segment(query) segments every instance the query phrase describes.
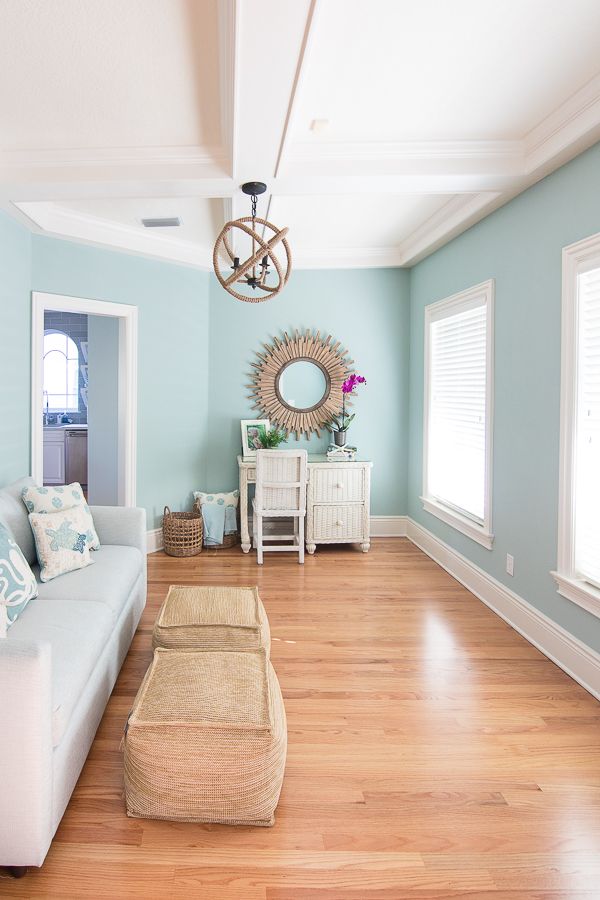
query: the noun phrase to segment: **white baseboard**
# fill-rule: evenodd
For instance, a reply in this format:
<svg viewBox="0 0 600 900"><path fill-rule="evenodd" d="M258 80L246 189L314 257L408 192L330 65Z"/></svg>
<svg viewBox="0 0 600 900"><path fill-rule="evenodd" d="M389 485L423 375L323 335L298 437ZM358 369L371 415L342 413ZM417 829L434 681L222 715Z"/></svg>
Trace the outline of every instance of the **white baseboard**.
<svg viewBox="0 0 600 900"><path fill-rule="evenodd" d="M531 643L594 696L600 700L600 655L572 635L526 601L413 520L407 519L407 537Z"/></svg>
<svg viewBox="0 0 600 900"><path fill-rule="evenodd" d="M371 516L371 535L375 537L405 537L407 533L407 524L408 520L406 516ZM147 553L153 553L163 549L163 543L162 528L147 531Z"/></svg>
<svg viewBox="0 0 600 900"><path fill-rule="evenodd" d="M163 535L162 528L152 529L147 531L147 553L150 554L162 550L164 545L163 542Z"/></svg>
<svg viewBox="0 0 600 900"><path fill-rule="evenodd" d="M371 529L371 537L405 537L407 533L408 516L372 516L370 517Z"/></svg>

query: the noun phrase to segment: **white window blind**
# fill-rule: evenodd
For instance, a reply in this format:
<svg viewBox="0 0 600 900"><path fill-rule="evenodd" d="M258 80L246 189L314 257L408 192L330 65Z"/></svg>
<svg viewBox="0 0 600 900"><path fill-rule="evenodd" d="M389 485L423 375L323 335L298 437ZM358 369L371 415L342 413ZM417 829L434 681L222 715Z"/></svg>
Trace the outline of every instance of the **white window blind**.
<svg viewBox="0 0 600 900"><path fill-rule="evenodd" d="M427 467L427 494L482 524L485 517L486 469L487 322L487 310L485 297L479 301L466 303L466 308L452 308L431 319L429 339L429 391Z"/></svg>
<svg viewBox="0 0 600 900"><path fill-rule="evenodd" d="M578 311L575 451L574 495L574 549L576 575L600 587L600 267L578 275L577 293Z"/></svg>

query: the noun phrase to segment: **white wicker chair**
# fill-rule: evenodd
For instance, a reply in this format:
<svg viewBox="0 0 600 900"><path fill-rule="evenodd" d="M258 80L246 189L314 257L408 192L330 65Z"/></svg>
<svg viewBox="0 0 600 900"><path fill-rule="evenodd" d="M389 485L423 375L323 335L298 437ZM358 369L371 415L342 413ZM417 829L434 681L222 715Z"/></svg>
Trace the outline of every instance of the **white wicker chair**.
<svg viewBox="0 0 600 900"><path fill-rule="evenodd" d="M253 526L254 546L257 551L257 564L263 565L263 553L267 551L289 551L298 552L300 565L304 563L304 529L306 513L307 471L307 450L258 450L256 461L256 492L253 504ZM263 520L266 518L293 518L294 526L294 534L264 535ZM274 543L265 545L265 539ZM280 543L284 541L292 541L286 544Z"/></svg>

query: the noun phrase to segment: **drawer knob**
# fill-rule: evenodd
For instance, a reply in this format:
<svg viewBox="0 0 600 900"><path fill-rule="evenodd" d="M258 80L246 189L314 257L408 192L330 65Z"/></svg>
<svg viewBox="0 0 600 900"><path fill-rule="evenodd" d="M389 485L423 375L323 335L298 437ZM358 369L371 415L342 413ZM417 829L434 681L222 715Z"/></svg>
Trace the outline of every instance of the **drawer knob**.
<svg viewBox="0 0 600 900"><path fill-rule="evenodd" d="M343 488L343 483L341 482L337 482L339 483L336 483L335 487L340 489Z"/></svg>
<svg viewBox="0 0 600 900"><path fill-rule="evenodd" d="M337 520L335 524L338 526L342 526L343 525L343 521L341 520Z"/></svg>

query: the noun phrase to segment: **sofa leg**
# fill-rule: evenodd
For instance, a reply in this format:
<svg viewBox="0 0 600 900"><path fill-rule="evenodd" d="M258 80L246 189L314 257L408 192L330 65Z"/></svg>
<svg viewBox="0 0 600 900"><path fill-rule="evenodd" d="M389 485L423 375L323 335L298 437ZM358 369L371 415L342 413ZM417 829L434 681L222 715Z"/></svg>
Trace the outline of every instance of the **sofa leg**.
<svg viewBox="0 0 600 900"><path fill-rule="evenodd" d="M22 878L26 875L28 871L28 867L24 866L8 866L7 870L12 877L16 879Z"/></svg>

